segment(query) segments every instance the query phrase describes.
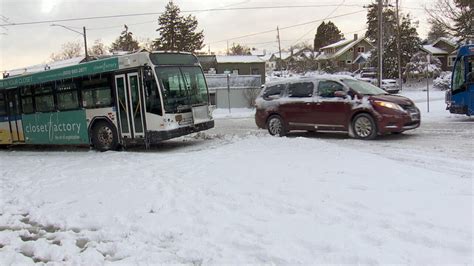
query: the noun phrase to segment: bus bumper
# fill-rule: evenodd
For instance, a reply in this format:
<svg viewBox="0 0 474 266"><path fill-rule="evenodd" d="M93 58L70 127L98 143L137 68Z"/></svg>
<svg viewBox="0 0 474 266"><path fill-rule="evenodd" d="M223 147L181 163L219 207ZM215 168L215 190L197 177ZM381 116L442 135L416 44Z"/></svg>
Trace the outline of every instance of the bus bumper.
<svg viewBox="0 0 474 266"><path fill-rule="evenodd" d="M202 123L184 127L166 131L147 131L147 138L149 143L151 144L158 143L162 141L182 136L201 131L213 128L214 126L214 120L213 120Z"/></svg>

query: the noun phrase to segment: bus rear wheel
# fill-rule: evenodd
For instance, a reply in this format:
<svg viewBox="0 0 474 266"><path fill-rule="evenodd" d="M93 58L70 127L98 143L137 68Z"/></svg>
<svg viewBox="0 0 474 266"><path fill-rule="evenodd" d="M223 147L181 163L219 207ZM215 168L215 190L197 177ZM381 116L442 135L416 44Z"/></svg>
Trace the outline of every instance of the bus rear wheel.
<svg viewBox="0 0 474 266"><path fill-rule="evenodd" d="M97 150L101 151L116 150L118 147L118 138L117 133L113 126L109 123L104 121L100 121L95 124L91 130L91 136L93 147Z"/></svg>

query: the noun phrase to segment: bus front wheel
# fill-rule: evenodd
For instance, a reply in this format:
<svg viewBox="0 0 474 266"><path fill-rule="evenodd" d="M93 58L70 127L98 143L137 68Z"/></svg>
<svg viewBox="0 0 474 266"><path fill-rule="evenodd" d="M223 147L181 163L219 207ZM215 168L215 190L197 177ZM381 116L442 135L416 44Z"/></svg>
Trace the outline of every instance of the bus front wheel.
<svg viewBox="0 0 474 266"><path fill-rule="evenodd" d="M118 138L117 133L113 126L109 123L104 121L98 121L91 130L91 135L92 143L94 148L100 151L116 150L118 147Z"/></svg>

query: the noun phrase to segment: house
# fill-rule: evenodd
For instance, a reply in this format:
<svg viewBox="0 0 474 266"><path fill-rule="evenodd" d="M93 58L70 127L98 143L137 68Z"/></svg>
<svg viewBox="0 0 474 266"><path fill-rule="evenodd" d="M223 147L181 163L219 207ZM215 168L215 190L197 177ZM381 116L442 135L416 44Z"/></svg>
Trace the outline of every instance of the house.
<svg viewBox="0 0 474 266"><path fill-rule="evenodd" d="M260 75L262 84L265 83L265 62L257 56L249 55L222 56L218 55L217 54L216 58L217 66L216 70L216 74L225 74L248 75Z"/></svg>
<svg viewBox="0 0 474 266"><path fill-rule="evenodd" d="M197 57L199 61L204 72L204 73L215 74L216 74L217 64L216 56L214 55L197 55Z"/></svg>
<svg viewBox="0 0 474 266"><path fill-rule="evenodd" d="M438 38L434 43L422 45L421 51L439 59L442 63L441 67L442 71L451 71L455 61L456 57L456 45L453 41L446 38Z"/></svg>
<svg viewBox="0 0 474 266"><path fill-rule="evenodd" d="M348 71L353 72L363 67L367 62L367 54L376 47L364 37L359 37L355 33L353 39L343 40L337 42L326 46L320 49L320 54L315 58L318 63L318 69L323 70L325 65L330 65L334 71Z"/></svg>

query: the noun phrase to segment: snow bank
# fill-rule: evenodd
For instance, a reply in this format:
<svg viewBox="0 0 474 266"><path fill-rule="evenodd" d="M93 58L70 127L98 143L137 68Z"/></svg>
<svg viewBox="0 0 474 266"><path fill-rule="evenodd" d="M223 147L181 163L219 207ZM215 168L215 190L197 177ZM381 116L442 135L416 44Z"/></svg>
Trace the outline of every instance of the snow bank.
<svg viewBox="0 0 474 266"><path fill-rule="evenodd" d="M217 119L228 118L243 118L254 117L255 113L255 109L247 108L231 108L230 112L229 113L229 109L221 108L213 110L213 118Z"/></svg>
<svg viewBox="0 0 474 266"><path fill-rule="evenodd" d="M160 149L147 152L56 152L0 151L0 265L27 264L34 261L89 265L115 261L124 264L244 264L319 264L423 264L472 263L472 179L411 166L401 162L343 147L320 140L308 138L250 137L245 139L205 140L209 148L200 150L191 149L187 138L176 140L174 149Z"/></svg>

